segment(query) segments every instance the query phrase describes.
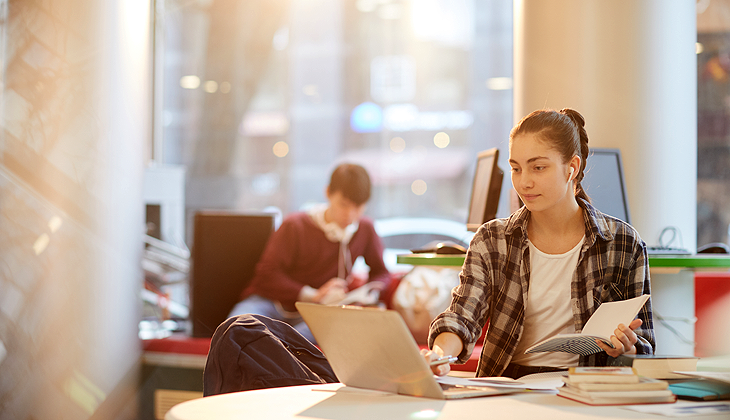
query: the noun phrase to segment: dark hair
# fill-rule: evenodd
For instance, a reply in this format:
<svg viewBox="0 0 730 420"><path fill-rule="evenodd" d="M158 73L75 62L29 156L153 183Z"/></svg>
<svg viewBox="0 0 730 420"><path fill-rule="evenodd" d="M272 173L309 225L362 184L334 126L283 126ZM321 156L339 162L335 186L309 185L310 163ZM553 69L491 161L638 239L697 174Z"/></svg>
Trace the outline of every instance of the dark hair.
<svg viewBox="0 0 730 420"><path fill-rule="evenodd" d="M581 182L584 177L584 171L589 152L587 132L584 127L585 121L581 114L572 109L566 108L559 111L545 109L534 111L522 119L510 132L510 144L517 135L530 133L534 133L560 153L563 159L563 163L567 163L577 154L581 159L581 165L575 178L576 182L575 191L575 196L590 202L590 198L581 186Z"/></svg>
<svg viewBox="0 0 730 420"><path fill-rule="evenodd" d="M336 167L332 174L328 188L328 192L331 194L339 191L346 198L358 205L364 204L369 200L371 192L371 183L370 178L367 172L361 165L345 163Z"/></svg>

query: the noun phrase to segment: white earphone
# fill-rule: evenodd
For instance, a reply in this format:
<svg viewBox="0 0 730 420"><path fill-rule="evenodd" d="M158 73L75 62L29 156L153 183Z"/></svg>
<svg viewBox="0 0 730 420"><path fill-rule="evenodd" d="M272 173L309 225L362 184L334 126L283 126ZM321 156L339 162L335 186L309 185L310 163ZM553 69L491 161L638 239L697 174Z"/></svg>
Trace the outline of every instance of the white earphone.
<svg viewBox="0 0 730 420"><path fill-rule="evenodd" d="M572 167L571 166L570 171L569 180L572 180L572 177L574 172L574 168Z"/></svg>

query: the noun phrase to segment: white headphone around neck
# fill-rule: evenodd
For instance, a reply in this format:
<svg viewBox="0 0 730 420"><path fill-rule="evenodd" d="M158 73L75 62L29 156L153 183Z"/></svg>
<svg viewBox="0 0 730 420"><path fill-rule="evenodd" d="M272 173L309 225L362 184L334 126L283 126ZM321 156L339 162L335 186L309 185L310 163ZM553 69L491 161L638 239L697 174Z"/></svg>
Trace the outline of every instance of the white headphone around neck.
<svg viewBox="0 0 730 420"><path fill-rule="evenodd" d="M344 229L335 223L331 222L320 226L324 232L327 239L332 242L341 242L347 245L359 227L357 222L351 224L344 228Z"/></svg>
<svg viewBox="0 0 730 420"><path fill-rule="evenodd" d="M357 221L343 228L333 222L326 223L324 215L327 208L326 204L320 206L316 206L309 210L309 213L312 218L324 233L327 239L332 242L340 242L345 244L349 244L349 242L359 227L359 223Z"/></svg>

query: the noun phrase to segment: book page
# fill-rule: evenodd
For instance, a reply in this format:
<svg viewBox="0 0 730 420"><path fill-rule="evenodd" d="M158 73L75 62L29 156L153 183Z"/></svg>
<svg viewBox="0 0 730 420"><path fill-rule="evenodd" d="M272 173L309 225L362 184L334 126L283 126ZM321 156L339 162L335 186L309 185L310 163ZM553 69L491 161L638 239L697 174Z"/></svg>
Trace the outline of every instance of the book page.
<svg viewBox="0 0 730 420"><path fill-rule="evenodd" d="M611 336L620 322L628 326L638 313L649 297L649 295L644 295L623 301L607 302L601 304L588 321L580 334L598 336L607 338Z"/></svg>
<svg viewBox="0 0 730 420"><path fill-rule="evenodd" d="M564 352L585 355L596 353L603 351L595 342L596 339L600 339L607 344L613 346L610 342L598 336L591 336L583 334L561 334L545 340L527 349L524 353L555 352Z"/></svg>
<svg viewBox="0 0 730 420"><path fill-rule="evenodd" d="M337 306L346 305L351 305L368 306L377 304L379 298L380 288L378 284L374 283L367 283L359 287L348 292L344 298L338 302L332 304Z"/></svg>

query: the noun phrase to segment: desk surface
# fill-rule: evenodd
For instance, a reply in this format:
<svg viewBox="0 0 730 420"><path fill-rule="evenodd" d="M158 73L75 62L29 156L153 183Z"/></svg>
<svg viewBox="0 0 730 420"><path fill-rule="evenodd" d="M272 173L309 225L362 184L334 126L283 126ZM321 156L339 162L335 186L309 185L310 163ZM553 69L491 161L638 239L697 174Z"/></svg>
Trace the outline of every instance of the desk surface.
<svg viewBox="0 0 730 420"><path fill-rule="evenodd" d="M165 416L165 420L183 420L214 419L219 420L249 418L254 419L317 419L340 420L363 419L389 420L436 419L442 420L478 418L515 419L557 419L561 420L580 419L657 419L661 416L630 411L620 406L594 407L571 401L552 394L530 393L447 401L355 390L344 387L340 384L328 384L265 389L220 395L191 400L174 406ZM703 420L727 419L727 412L721 414L701 416Z"/></svg>
<svg viewBox="0 0 730 420"><path fill-rule="evenodd" d="M653 268L665 267L690 268L713 268L726 269L730 268L730 255L718 254L697 254L693 255L649 255L649 265ZM402 254L397 256L397 262L401 264L418 265L449 266L459 266L463 265L465 256L462 254L444 254L423 253L419 254Z"/></svg>

